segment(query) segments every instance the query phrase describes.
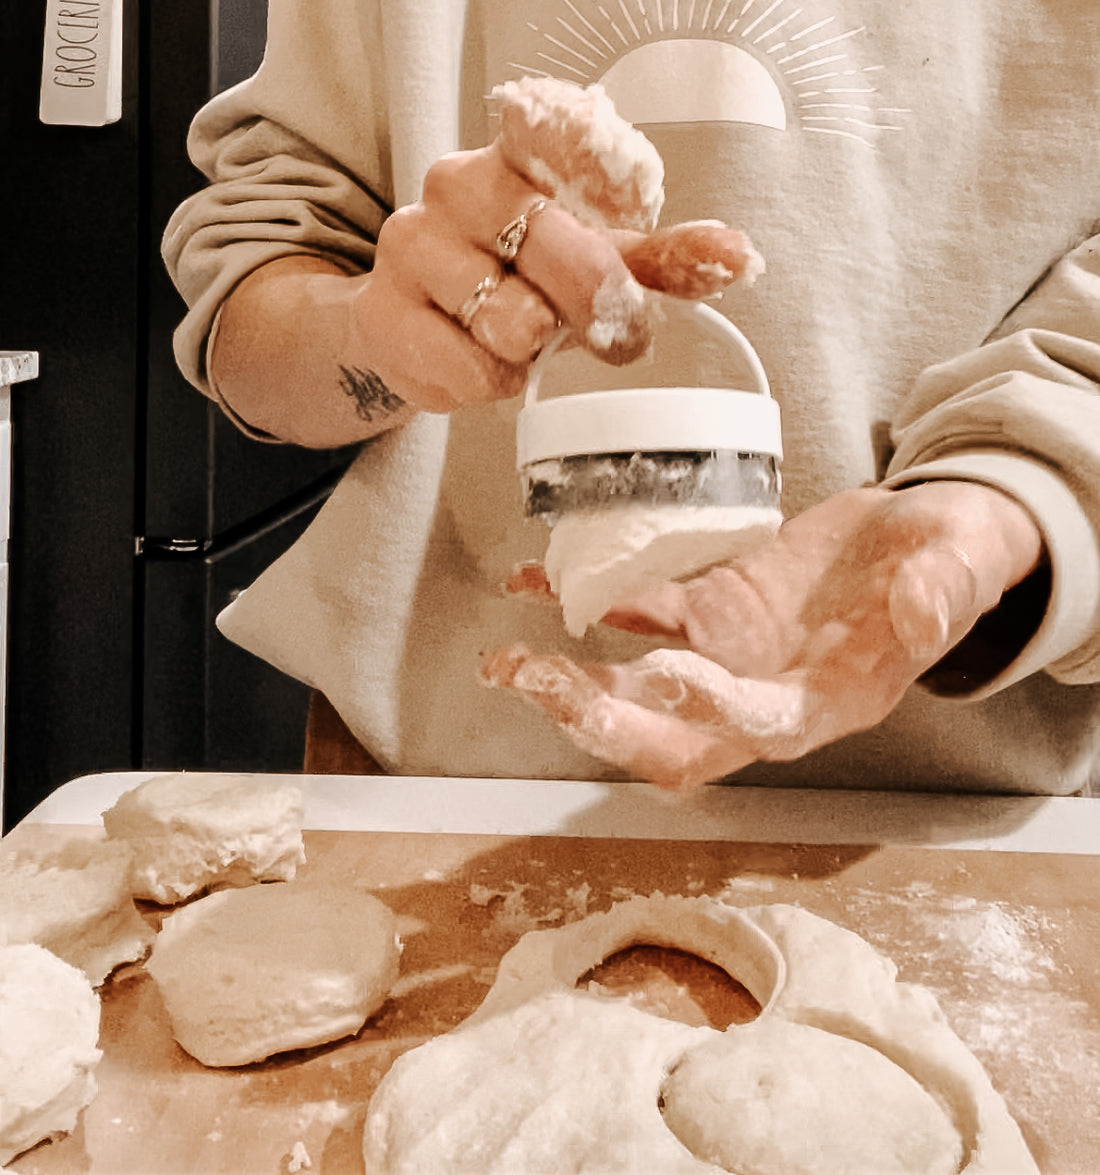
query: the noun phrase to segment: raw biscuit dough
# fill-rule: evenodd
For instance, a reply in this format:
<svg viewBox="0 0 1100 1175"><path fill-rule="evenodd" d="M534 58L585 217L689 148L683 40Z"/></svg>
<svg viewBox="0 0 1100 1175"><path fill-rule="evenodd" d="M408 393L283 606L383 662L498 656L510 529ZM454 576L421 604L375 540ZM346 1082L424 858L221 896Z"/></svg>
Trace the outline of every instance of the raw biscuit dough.
<svg viewBox="0 0 1100 1175"><path fill-rule="evenodd" d="M122 795L102 817L108 836L129 844L134 852L132 887L134 896L170 905L209 888L247 885L257 881L291 880L305 858L301 830L303 815L301 790L292 784L246 775L184 772L150 778Z"/></svg>
<svg viewBox="0 0 1100 1175"><path fill-rule="evenodd" d="M590 624L596 623L611 609L628 603L642 592L670 580L685 578L749 552L775 535L782 521L781 511L755 506L656 506L629 504L611 509L568 512L552 527L544 563L550 587L559 599L567 632L581 638Z"/></svg>
<svg viewBox="0 0 1100 1175"><path fill-rule="evenodd" d="M695 1156L743 1175L866 1175L956 1175L962 1156L960 1135L941 1105L911 1075L870 1046L803 1024L768 1016L693 1049L673 1069L661 1090L664 1122Z"/></svg>
<svg viewBox="0 0 1100 1175"><path fill-rule="evenodd" d="M913 1094L904 1112L920 1117L933 1102L928 1146L944 1171L957 1153L965 1175L1038 1175L1020 1132L978 1061L952 1032L929 990L897 981L895 966L856 935L798 908L781 905L736 909L709 898L637 898L562 928L526 934L502 959L495 984L482 1004L461 1026L397 1058L370 1101L364 1132L364 1157L368 1175L420 1172L512 1175L516 1172L621 1172L642 1175L719 1173L728 1169L690 1150L661 1115L661 1100L678 1100L675 1070L699 1076L692 1056L736 1039L745 1026L733 1025L724 1032L656 1018L624 1000L575 989L576 980L618 950L641 942L689 950L725 969L747 987L763 1009L754 1026L777 1021L842 1037L838 1052L854 1041L880 1054L881 1065L902 1070L890 1083ZM852 1149L868 1158L861 1175L889 1172L891 1143L878 1155L867 1115L858 1115L854 1129L865 1133ZM784 1175L783 1137L763 1142L767 1170ZM830 1122L807 1115L799 1128L829 1136Z"/></svg>
<svg viewBox="0 0 1100 1175"><path fill-rule="evenodd" d="M35 943L0 946L0 1166L42 1140L70 1133L80 1113L98 1092L94 1071L102 1055L98 1047L100 1002L85 974Z"/></svg>
<svg viewBox="0 0 1100 1175"><path fill-rule="evenodd" d="M0 856L0 945L35 942L84 972L93 986L98 986L118 966L144 957L156 934L138 912L131 895L130 877L132 854L127 844L74 837L44 850L34 847L22 847L18 835L13 833Z"/></svg>
<svg viewBox="0 0 1100 1175"><path fill-rule="evenodd" d="M213 893L177 910L165 919L147 966L161 993L175 1039L188 1052L207 1066L234 1066L255 1062L282 1051L313 1046L354 1034L385 1000L397 977L400 953L395 916L386 905L369 894L312 884L275 883Z"/></svg>

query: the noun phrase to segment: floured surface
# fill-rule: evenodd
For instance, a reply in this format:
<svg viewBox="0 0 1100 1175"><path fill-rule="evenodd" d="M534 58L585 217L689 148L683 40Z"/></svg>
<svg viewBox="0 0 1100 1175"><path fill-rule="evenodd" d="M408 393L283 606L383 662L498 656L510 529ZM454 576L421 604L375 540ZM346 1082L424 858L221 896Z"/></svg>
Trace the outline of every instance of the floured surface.
<svg viewBox="0 0 1100 1175"><path fill-rule="evenodd" d="M565 838L501 838L453 835L307 832L304 876L369 889L395 909L405 947L401 976L391 999L354 1039L233 1071L207 1071L174 1044L152 980L132 968L105 987L99 1093L70 1139L39 1148L12 1164L18 1172L180 1172L237 1175L286 1171L294 1153L308 1153L312 1172L352 1175L363 1170L359 1153L367 1099L396 1055L458 1024L484 999L503 953L528 929L561 925L628 897L655 892L722 896L735 906L792 901L861 935L897 962L902 978L925 984L935 993L954 1029L980 1060L1017 1121L1044 1175L1084 1175L1100 1168L1100 984L1095 971L1095 944L1100 938L1100 858L904 849ZM745 998L711 968L670 969L660 999L672 1009L716 1022L723 1005ZM649 983L656 966L651 957L643 969Z"/></svg>

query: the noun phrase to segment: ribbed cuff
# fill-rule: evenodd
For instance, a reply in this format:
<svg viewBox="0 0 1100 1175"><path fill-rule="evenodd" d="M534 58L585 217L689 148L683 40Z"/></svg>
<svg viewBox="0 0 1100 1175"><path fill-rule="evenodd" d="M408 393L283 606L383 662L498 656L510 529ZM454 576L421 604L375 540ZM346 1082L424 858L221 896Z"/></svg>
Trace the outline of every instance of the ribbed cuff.
<svg viewBox="0 0 1100 1175"><path fill-rule="evenodd" d="M966 698L986 697L1042 669L1063 681L1084 680L1077 673L1091 657L1084 645L1096 633L1100 596L1100 544L1092 523L1065 481L1044 464L1020 455L993 450L960 452L890 474L883 483L891 489L929 480L961 480L989 485L1012 497L1028 510L1041 532L1051 564L1051 591L1046 611L1036 631L1017 656L995 676L978 684Z"/></svg>

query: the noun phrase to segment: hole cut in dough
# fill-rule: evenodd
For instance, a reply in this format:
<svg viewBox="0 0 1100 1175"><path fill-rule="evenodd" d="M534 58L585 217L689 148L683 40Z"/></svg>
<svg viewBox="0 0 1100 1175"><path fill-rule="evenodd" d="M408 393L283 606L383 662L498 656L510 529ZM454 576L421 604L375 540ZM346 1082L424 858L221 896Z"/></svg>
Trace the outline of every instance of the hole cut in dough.
<svg viewBox="0 0 1100 1175"><path fill-rule="evenodd" d="M651 1014L691 1025L704 1025L722 1030L733 1024L749 1023L760 1015L760 1005L747 988L716 964L683 950L640 943L616 951L578 979L577 988L596 994L621 997Z"/></svg>

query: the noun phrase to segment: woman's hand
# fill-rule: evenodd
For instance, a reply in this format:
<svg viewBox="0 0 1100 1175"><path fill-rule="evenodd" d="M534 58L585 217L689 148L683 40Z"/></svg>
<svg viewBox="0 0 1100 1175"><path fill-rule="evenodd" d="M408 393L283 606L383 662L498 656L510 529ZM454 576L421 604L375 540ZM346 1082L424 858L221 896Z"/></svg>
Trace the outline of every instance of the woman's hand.
<svg viewBox="0 0 1100 1175"><path fill-rule="evenodd" d="M914 681L941 658L1007 590L1034 569L1041 555L1041 537L1029 515L1012 498L980 484L935 480L898 491L867 487L834 496L786 523L772 542L748 557L681 584L664 584L604 620L621 628L675 638L688 647L658 650L629 665L577 665L565 658L516 648L491 655L482 669L488 683L514 689L545 710L581 748L671 790L687 790L729 774L756 760L789 760L850 733L875 725L891 711Z"/></svg>
<svg viewBox="0 0 1100 1175"><path fill-rule="evenodd" d="M567 328L573 340L607 362L622 364L637 358L648 346L650 326L643 285L677 296L698 298L717 293L757 262L746 236L716 222L692 222L649 234L584 224L510 167L498 143L487 148L446 156L429 170L421 201L396 211L383 225L373 272L357 298L353 321L382 379L406 400L424 410L446 412L465 404L512 397L523 389L529 364L559 328ZM504 257L503 238L520 241L513 257Z"/></svg>
<svg viewBox="0 0 1100 1175"><path fill-rule="evenodd" d="M211 381L222 398L253 428L307 446L334 446L372 436L420 411L439 412L514 396L524 388L530 362L559 328L607 362L628 363L647 348L650 326L644 287L691 299L705 297L760 269L760 260L745 235L715 221L698 221L649 232L660 203L660 165L654 151L646 184L624 181L588 143L590 136L571 113L575 86L552 92L557 121L525 122L522 102L506 107L501 136L486 148L447 155L428 169L421 200L397 210L382 225L371 273L349 273L329 258L303 253L271 261L244 279L223 303L211 361ZM618 142L639 134L618 119ZM573 191L584 191L583 207L569 208ZM553 169L544 164L552 147Z"/></svg>

